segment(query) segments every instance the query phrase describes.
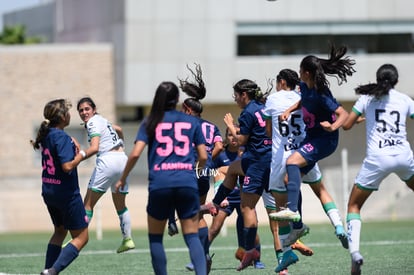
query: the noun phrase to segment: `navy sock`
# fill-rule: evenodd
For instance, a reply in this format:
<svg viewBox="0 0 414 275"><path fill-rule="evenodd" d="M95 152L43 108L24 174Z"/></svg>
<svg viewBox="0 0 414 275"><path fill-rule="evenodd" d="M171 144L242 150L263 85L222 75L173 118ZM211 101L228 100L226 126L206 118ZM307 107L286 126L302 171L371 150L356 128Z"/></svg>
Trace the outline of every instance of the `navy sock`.
<svg viewBox="0 0 414 275"><path fill-rule="evenodd" d="M194 269L196 274L205 275L206 273L206 256L204 253L204 251L199 238L198 234L193 233L191 234L186 234L184 235L184 239L186 244L189 249L191 262L193 263Z"/></svg>
<svg viewBox="0 0 414 275"><path fill-rule="evenodd" d="M301 181L301 176L300 169L298 165L286 165L286 169L288 176L288 183L286 187L288 192L288 205L287 205L290 210L294 212L298 210L298 205L299 193Z"/></svg>
<svg viewBox="0 0 414 275"><path fill-rule="evenodd" d="M232 190L230 189L229 189L222 184L221 184L215 195L213 199L213 203L217 205L221 205L219 204L229 195Z"/></svg>
<svg viewBox="0 0 414 275"><path fill-rule="evenodd" d="M199 228L198 234L205 253L206 255L209 254L209 249L208 232L208 227L202 227L204 228Z"/></svg>
<svg viewBox="0 0 414 275"><path fill-rule="evenodd" d="M150 250L152 262L153 269L155 274L160 275L167 275L167 260L165 252L163 245L163 238L162 234L148 234L149 240Z"/></svg>
<svg viewBox="0 0 414 275"><path fill-rule="evenodd" d="M242 214L239 214L236 221L237 232L238 246L244 248L244 235L243 231L244 227L244 223Z"/></svg>
<svg viewBox="0 0 414 275"><path fill-rule="evenodd" d="M71 243L68 243L61 251L60 255L58 257L53 265L53 267L56 271L58 273L65 269L72 261L78 257L79 253L78 249Z"/></svg>
<svg viewBox="0 0 414 275"><path fill-rule="evenodd" d="M298 210L301 216L301 219L297 222L292 222L292 225L293 229L301 229L303 225L302 218L302 195L300 189L299 191L298 206Z"/></svg>
<svg viewBox="0 0 414 275"><path fill-rule="evenodd" d="M243 231L244 233L244 239L245 243L244 247L246 251L250 250L254 248L255 248L255 242L257 231L257 227L249 227L251 228L244 227Z"/></svg>
<svg viewBox="0 0 414 275"><path fill-rule="evenodd" d="M57 259L62 249L62 246L49 243L47 248L45 264L45 269L47 269L51 268Z"/></svg>

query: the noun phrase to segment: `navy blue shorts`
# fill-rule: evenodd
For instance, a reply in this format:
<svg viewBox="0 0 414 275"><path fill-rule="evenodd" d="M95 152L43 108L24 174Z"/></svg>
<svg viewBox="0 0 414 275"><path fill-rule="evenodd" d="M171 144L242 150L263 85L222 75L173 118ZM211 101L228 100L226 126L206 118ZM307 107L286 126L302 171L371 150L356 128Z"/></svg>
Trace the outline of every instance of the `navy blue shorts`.
<svg viewBox="0 0 414 275"><path fill-rule="evenodd" d="M241 162L242 169L245 175L243 183L242 192L256 194L260 196L263 192L263 191L268 189L269 182L270 168L270 162L260 162L256 160L242 159Z"/></svg>
<svg viewBox="0 0 414 275"><path fill-rule="evenodd" d="M227 207L219 209L223 211L228 215L226 216L230 216L233 212L235 209L238 215L242 215L240 205L240 203L229 203L229 205Z"/></svg>
<svg viewBox="0 0 414 275"><path fill-rule="evenodd" d="M55 199L49 200L44 197L44 202L46 203L49 214L53 223L56 227L61 226L68 230L75 230L82 229L88 227L88 218L86 214L83 202L81 197L78 193L78 195L74 196L71 200L66 203L62 204L62 202Z"/></svg>
<svg viewBox="0 0 414 275"><path fill-rule="evenodd" d="M307 166L301 168L301 173L307 174L315 165L318 161L323 159L329 156L336 150L338 143L338 138L330 138L322 137L318 138L305 139L298 150L297 150L307 162Z"/></svg>
<svg viewBox="0 0 414 275"><path fill-rule="evenodd" d="M176 211L179 219L188 219L194 216L199 213L200 206L198 190L196 188L186 187L176 187L170 188L157 189L149 192L148 199L147 210L147 214L158 220L165 220L169 218L171 214L174 209Z"/></svg>

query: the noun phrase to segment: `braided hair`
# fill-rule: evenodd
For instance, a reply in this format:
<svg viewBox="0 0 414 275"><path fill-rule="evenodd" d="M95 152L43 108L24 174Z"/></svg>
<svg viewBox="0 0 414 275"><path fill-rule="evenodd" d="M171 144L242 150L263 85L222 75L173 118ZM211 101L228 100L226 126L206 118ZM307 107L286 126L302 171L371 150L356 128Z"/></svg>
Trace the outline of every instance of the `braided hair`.
<svg viewBox="0 0 414 275"><path fill-rule="evenodd" d="M261 90L261 89L254 81L247 79L243 79L239 81L233 86L234 93L235 92L236 92L240 94L245 91L247 95L250 100L255 100L260 102L264 102L266 98L267 92L265 95Z"/></svg>

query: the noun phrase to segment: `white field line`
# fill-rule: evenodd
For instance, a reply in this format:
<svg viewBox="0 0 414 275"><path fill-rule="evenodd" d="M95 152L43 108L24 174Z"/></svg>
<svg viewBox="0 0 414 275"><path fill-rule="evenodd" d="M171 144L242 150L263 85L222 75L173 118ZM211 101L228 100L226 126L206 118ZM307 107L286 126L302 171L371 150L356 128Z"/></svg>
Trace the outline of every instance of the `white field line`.
<svg viewBox="0 0 414 275"><path fill-rule="evenodd" d="M389 246L406 244L414 244L414 240L392 241L381 241L361 242L361 246ZM9 254L0 254L0 259L5 259L27 257L44 257L45 253L11 253ZM115 250L88 250L86 249L80 252L83 255L98 255L115 254ZM307 243L308 246L313 247L328 247L337 246L337 243ZM168 252L183 252L188 253L187 247L181 247L179 248L166 248L165 251ZM149 249L134 249L123 253L127 253L140 254L149 253ZM235 249L235 247L222 247L212 246L211 249L213 251L219 250L220 251L231 250L231 251ZM273 245L261 245L261 249L273 249ZM0 272L0 275L5 274Z"/></svg>

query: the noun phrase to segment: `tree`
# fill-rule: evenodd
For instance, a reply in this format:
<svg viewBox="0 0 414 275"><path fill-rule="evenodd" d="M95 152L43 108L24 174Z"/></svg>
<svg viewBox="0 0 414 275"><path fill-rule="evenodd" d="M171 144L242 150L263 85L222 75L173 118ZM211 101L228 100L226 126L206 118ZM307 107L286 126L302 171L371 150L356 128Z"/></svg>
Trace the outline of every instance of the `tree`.
<svg viewBox="0 0 414 275"><path fill-rule="evenodd" d="M6 26L8 25L4 26L3 31L0 35L0 44L5 44L9 45L16 44L34 44L41 43L41 39L38 37L28 37L26 33L26 27L23 25Z"/></svg>

